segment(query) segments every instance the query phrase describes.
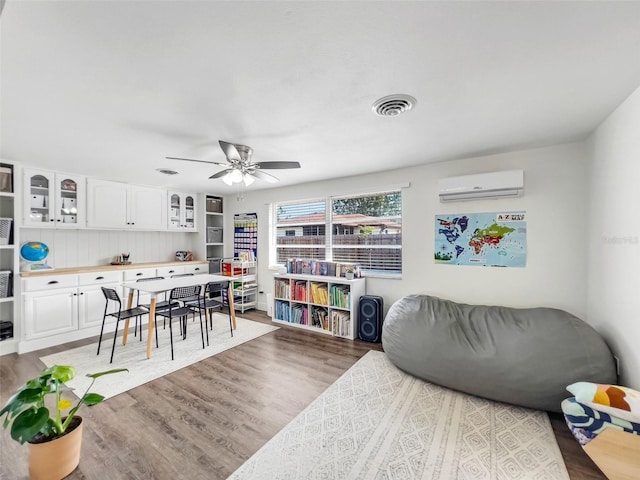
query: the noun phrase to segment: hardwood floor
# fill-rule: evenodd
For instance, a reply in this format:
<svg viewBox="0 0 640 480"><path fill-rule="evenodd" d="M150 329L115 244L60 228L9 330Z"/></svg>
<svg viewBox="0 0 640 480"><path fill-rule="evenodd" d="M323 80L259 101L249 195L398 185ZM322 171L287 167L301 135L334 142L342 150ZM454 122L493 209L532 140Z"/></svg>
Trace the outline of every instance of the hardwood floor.
<svg viewBox="0 0 640 480"><path fill-rule="evenodd" d="M299 329L285 327L112 398L103 403L80 411L85 419L81 462L68 479L225 479L370 349L381 350L380 345L339 339L305 332ZM37 374L43 366L38 357L93 342L97 339L90 339L20 355L0 356L0 401L3 405L16 387ZM602 474L573 438L560 415L553 414L551 421L571 479L605 479ZM6 431L0 434L0 479L19 479L27 477L27 448L12 440ZM266 315L258 311L242 314L244 318L271 323Z"/></svg>

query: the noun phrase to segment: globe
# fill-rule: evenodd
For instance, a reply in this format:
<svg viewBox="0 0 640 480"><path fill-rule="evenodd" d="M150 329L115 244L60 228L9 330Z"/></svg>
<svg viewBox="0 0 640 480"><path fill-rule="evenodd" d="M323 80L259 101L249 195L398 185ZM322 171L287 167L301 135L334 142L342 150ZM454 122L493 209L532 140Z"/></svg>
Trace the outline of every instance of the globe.
<svg viewBox="0 0 640 480"><path fill-rule="evenodd" d="M41 242L28 242L21 246L20 253L23 259L30 262L39 262L45 260L49 253L49 247L45 244Z"/></svg>

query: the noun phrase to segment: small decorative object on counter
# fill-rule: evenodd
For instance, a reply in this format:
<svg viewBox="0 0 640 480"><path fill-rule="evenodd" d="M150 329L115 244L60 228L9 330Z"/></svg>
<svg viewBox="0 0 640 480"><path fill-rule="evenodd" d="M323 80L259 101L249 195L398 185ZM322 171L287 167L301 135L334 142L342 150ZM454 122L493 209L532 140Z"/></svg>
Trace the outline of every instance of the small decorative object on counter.
<svg viewBox="0 0 640 480"><path fill-rule="evenodd" d="M21 271L24 272L47 270L53 269L53 267L49 266L46 260L49 253L49 247L45 244L41 242L26 242L20 247L21 265Z"/></svg>
<svg viewBox="0 0 640 480"><path fill-rule="evenodd" d="M114 257L114 261L111 262L111 265L128 265L132 263L129 259L130 257L130 253L121 253L123 254Z"/></svg>
<svg viewBox="0 0 640 480"><path fill-rule="evenodd" d="M176 261L192 261L193 259L193 255L191 251L176 251Z"/></svg>

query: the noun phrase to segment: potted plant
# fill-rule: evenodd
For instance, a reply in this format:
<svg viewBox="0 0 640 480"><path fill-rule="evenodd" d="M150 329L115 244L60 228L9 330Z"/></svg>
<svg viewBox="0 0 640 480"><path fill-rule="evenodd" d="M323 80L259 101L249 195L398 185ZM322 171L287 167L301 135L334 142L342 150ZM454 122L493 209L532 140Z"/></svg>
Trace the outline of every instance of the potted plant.
<svg viewBox="0 0 640 480"><path fill-rule="evenodd" d="M88 392L98 377L128 370L124 369L117 369L86 375L92 379L90 385L74 406L73 401L61 397L63 393L73 390L63 384L75 377L75 369L71 366L56 365L45 369L36 377L23 384L7 402L0 412L0 417L6 414L3 425L5 429L11 424L11 437L22 444L29 442L29 474L33 480L59 480L71 473L79 463L82 432L82 417L75 415L81 404L92 406L104 401L103 395ZM53 395L55 402L49 409L45 404L46 395Z"/></svg>
<svg viewBox="0 0 640 480"><path fill-rule="evenodd" d="M351 280L354 278L355 272L355 268L352 266L348 266L345 270L345 278L349 280Z"/></svg>

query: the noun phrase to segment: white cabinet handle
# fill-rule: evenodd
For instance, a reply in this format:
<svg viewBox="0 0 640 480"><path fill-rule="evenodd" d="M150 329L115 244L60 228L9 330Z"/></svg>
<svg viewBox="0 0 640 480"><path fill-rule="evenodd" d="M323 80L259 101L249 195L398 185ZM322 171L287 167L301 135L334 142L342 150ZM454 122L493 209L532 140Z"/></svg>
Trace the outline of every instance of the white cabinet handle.
<svg viewBox="0 0 640 480"><path fill-rule="evenodd" d="M51 285L59 283L57 280L51 280L53 281L49 281L48 284L49 285Z"/></svg>

